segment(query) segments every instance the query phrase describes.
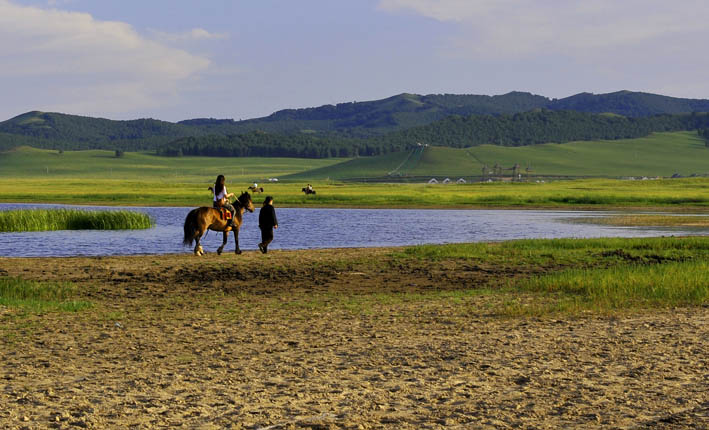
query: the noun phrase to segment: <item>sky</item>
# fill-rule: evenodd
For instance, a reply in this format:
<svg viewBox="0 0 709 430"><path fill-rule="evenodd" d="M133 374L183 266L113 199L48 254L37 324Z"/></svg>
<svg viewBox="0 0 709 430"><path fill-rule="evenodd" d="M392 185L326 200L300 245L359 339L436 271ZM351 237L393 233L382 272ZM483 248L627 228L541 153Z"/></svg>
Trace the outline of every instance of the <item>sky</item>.
<svg viewBox="0 0 709 430"><path fill-rule="evenodd" d="M452 0L41 0L0 0L0 121L34 110L116 119L152 118L169 121L208 117L242 119L261 117L282 109L381 99L402 93L429 94L502 94L518 90L560 99L581 92L604 93L625 90L649 92L677 97L709 98L709 56L705 53L709 34L709 4L704 0Z"/></svg>

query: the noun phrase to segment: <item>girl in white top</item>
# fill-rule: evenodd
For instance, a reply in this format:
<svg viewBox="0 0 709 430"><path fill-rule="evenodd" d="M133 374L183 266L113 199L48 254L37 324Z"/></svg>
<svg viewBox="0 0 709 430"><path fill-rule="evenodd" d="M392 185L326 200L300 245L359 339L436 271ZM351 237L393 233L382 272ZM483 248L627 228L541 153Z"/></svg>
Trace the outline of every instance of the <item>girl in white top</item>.
<svg viewBox="0 0 709 430"><path fill-rule="evenodd" d="M232 214L232 221L235 213L235 208L229 203L229 199L235 195L232 193L228 193L225 184L225 179L224 175L218 175L213 188L209 186L209 190L213 192L214 197L213 202L213 207L218 208L224 207L228 209Z"/></svg>

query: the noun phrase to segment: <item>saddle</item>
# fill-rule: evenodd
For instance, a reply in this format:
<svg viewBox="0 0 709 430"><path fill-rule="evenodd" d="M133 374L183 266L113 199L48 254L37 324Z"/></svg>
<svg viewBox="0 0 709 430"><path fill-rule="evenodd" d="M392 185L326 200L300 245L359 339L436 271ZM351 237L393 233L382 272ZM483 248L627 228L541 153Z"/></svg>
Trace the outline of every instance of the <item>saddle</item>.
<svg viewBox="0 0 709 430"><path fill-rule="evenodd" d="M232 219L232 213L227 209L223 207L219 208L218 209L220 213L220 219L229 221L228 220Z"/></svg>

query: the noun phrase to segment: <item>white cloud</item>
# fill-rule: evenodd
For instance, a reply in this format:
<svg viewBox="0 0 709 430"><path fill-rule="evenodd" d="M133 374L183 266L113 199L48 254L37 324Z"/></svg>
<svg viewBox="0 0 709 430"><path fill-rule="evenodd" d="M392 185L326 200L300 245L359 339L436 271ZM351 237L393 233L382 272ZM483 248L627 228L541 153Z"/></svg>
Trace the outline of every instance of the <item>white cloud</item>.
<svg viewBox="0 0 709 430"><path fill-rule="evenodd" d="M180 33L168 33L153 29L151 31L155 36L158 39L165 42L198 41L205 40L219 40L228 39L229 35L225 33L213 33L201 28L195 28L188 31Z"/></svg>
<svg viewBox="0 0 709 430"><path fill-rule="evenodd" d="M50 107L63 112L80 114L117 113L153 108L170 103L176 98L182 84L210 66L210 60L143 37L127 23L95 20L90 14L21 6L6 0L0 1L0 91L6 94L17 94L16 82L23 82L28 88L14 99L3 99L4 109L22 109L29 100L37 105L27 107L46 110ZM204 30L196 33L197 37L210 34Z"/></svg>
<svg viewBox="0 0 709 430"><path fill-rule="evenodd" d="M497 57L561 53L576 56L587 54L591 51L640 46L653 43L665 37L698 32L704 36L708 35L706 23L709 16L709 11L704 0L685 0L680 4L659 0L463 0L380 0L379 8L388 12L408 11L443 22L459 23L461 32L458 45L468 45L467 54Z"/></svg>
<svg viewBox="0 0 709 430"><path fill-rule="evenodd" d="M709 8L704 0L685 0L680 3L661 0L379 0L378 10L392 13L411 13L438 21L447 27L446 39L438 40L435 55L440 64L452 63L468 71L469 81L485 92L491 87L509 90L519 89L556 97L564 97L579 91L606 92L624 89L653 92L681 97L709 98L705 72L709 67L709 57L704 54L709 36Z"/></svg>

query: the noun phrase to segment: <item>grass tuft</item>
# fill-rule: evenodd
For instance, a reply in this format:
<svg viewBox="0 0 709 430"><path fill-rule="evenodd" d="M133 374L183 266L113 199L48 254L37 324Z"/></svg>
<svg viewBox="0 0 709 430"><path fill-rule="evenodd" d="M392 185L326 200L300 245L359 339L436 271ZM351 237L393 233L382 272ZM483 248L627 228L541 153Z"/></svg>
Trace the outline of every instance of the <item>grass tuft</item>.
<svg viewBox="0 0 709 430"><path fill-rule="evenodd" d="M0 277L0 305L17 308L33 313L42 313L50 311L76 312L93 306L90 302L74 300L77 294L77 288L74 284L66 282L40 282L24 280L20 278Z"/></svg>

